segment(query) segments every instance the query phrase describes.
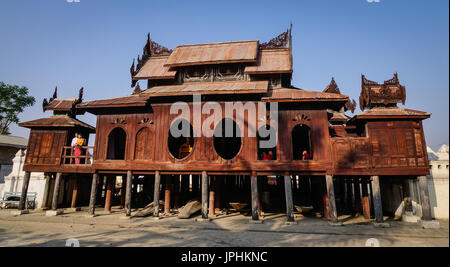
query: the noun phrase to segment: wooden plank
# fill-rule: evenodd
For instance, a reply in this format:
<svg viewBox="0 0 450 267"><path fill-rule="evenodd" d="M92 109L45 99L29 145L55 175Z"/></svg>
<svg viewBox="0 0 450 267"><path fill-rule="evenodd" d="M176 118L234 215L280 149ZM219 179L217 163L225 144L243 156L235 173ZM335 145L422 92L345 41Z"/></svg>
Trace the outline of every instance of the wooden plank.
<svg viewBox="0 0 450 267"><path fill-rule="evenodd" d="M373 202L375 214L375 217L376 221L380 223L383 222L383 213L382 208L381 193L380 189L379 176L372 176L371 179L372 186Z"/></svg>

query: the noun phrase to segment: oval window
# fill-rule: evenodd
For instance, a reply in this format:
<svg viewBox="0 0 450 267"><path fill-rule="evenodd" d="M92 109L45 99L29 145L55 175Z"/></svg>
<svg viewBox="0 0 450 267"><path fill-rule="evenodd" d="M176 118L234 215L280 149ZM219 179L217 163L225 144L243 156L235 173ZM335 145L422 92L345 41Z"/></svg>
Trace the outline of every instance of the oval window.
<svg viewBox="0 0 450 267"><path fill-rule="evenodd" d="M179 119L174 122L169 130L168 144L169 152L171 155L177 159L182 159L187 157L192 151L194 144L194 139L193 128L191 124L187 120L183 119Z"/></svg>
<svg viewBox="0 0 450 267"><path fill-rule="evenodd" d="M217 154L224 159L229 160L235 158L238 154L241 148L241 131L239 127L235 121L227 118L220 121L216 127L214 131L214 147Z"/></svg>

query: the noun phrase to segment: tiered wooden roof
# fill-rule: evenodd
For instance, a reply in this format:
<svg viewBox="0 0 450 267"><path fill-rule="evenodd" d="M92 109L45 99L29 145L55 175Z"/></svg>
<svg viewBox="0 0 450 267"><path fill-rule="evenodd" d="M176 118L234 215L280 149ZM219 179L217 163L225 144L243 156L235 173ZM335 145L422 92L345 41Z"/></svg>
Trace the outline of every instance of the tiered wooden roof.
<svg viewBox="0 0 450 267"><path fill-rule="evenodd" d="M89 125L81 121L71 117L67 115L53 115L53 116L45 118L38 119L30 121L19 123L19 126L29 128L66 128L81 127L86 129L93 133L95 132L95 127Z"/></svg>

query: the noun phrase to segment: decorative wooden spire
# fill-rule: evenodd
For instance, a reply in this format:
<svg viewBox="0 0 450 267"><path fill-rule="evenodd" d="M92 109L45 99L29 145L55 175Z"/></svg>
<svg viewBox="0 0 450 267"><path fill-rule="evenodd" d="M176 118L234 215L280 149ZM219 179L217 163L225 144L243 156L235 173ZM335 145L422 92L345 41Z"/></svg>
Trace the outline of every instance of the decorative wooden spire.
<svg viewBox="0 0 450 267"><path fill-rule="evenodd" d="M323 91L323 92L328 93L330 93L341 94L340 90L334 79L334 77L333 76L330 83Z"/></svg>

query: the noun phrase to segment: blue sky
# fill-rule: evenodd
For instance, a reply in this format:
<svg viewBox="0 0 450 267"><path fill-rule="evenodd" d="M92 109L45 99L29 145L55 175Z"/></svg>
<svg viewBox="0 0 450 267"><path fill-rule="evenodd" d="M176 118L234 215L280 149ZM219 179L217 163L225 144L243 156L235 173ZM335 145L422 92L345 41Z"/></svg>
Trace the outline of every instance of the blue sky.
<svg viewBox="0 0 450 267"><path fill-rule="evenodd" d="M38 102L20 115L21 122L51 115L42 113L41 104L44 97L50 97L57 84L60 97L76 97L79 88L85 86L85 101L131 94L129 70L132 59L141 53L149 31L154 40L169 48L184 44L245 40L256 40L267 41L285 30L293 21L294 85L307 90L323 90L333 76L343 92L358 101L361 88L361 72L369 79L380 82L391 78L394 72L398 72L400 80L406 87L407 96L406 107L431 112L432 117L424 122L427 144L435 150L449 139L449 0L424 1L402 0L382 0L378 3L370 3L366 0L322 0L233 1L200 1L190 0L140 1L82 0L78 3L69 3L65 0L28 1L24 0L1 0L0 6L0 80L6 83L27 86ZM15 125L11 127L12 135L28 137L28 130ZM87 114L79 118L95 126L95 116Z"/></svg>

